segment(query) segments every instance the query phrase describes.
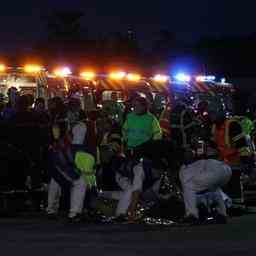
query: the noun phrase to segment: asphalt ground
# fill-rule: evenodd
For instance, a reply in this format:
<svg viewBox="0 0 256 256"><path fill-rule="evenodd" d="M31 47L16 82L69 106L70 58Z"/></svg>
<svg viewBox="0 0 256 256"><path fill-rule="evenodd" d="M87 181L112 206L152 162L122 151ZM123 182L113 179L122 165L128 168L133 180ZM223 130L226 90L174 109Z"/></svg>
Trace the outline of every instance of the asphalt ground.
<svg viewBox="0 0 256 256"><path fill-rule="evenodd" d="M256 214L252 214L230 219L228 225L184 226L178 226L174 225L166 226L134 224L90 224L86 223L74 224L69 224L63 219L56 221L51 221L41 217L25 218L0 218L0 256L19 255L33 255L37 256L46 255L59 255L63 256L70 255L107 255L152 255L156 256L165 255L204 255L208 256L215 255L219 256L224 255L240 255L245 256L247 255L256 256Z"/></svg>

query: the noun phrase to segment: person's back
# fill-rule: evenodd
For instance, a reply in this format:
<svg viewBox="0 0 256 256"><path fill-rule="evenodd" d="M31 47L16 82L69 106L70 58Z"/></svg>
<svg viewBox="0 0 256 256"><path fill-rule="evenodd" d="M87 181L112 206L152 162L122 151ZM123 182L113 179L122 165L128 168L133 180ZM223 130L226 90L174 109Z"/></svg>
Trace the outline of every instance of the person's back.
<svg viewBox="0 0 256 256"><path fill-rule="evenodd" d="M128 148L133 148L142 144L148 141L153 138L154 135L153 130L153 123L157 121L156 120L154 116L152 114L148 113L145 114L140 116L135 114L136 113L132 113L128 114L126 122L124 126L125 131L127 135L127 142Z"/></svg>
<svg viewBox="0 0 256 256"><path fill-rule="evenodd" d="M123 134L124 138L127 143L127 148L132 149L142 145L147 142L151 140L157 140L162 138L162 132L158 121L154 115L148 112L148 108L146 100L147 99L139 98L134 100L134 112L129 113L123 126Z"/></svg>

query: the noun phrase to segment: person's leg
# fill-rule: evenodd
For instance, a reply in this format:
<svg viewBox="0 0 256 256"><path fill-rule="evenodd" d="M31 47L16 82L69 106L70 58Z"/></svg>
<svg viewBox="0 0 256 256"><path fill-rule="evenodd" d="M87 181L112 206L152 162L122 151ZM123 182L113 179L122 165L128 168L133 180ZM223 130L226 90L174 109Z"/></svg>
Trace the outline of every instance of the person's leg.
<svg viewBox="0 0 256 256"><path fill-rule="evenodd" d="M186 216L191 216L191 215L196 218L200 217L199 216L197 205L197 197L196 193L200 191L201 190L196 190L194 182L195 177L198 175L197 170L197 169L191 167L189 168L186 167L181 169L180 174L179 174L182 187L184 204L185 206L185 212Z"/></svg>
<svg viewBox="0 0 256 256"><path fill-rule="evenodd" d="M121 197L123 192L121 191L104 191L100 193L100 197L104 198L109 199L119 200Z"/></svg>
<svg viewBox="0 0 256 256"><path fill-rule="evenodd" d="M217 213L223 216L227 216L226 206L222 196L221 189L218 189L217 191L213 193L214 201L217 205L216 204L216 209Z"/></svg>
<svg viewBox="0 0 256 256"><path fill-rule="evenodd" d="M56 214L58 211L60 202L61 192L61 188L59 184L52 178L49 185L48 192L48 205L46 210L48 214Z"/></svg>
<svg viewBox="0 0 256 256"><path fill-rule="evenodd" d="M83 209L85 195L86 193L86 186L83 177L81 176L77 181L76 179L73 183L73 187L72 185L71 190L70 207L69 218L72 218L79 214L81 214Z"/></svg>
<svg viewBox="0 0 256 256"><path fill-rule="evenodd" d="M199 216L199 214L197 206L197 199L196 192L190 187L185 185L184 187L183 185L183 195L185 207L186 216L191 216L198 218Z"/></svg>
<svg viewBox="0 0 256 256"><path fill-rule="evenodd" d="M112 197L114 197L119 200L117 205L116 212L116 216L125 215L126 215L131 201L132 193L132 185L130 181L127 177L124 177L118 173L116 175L116 179L117 183L122 190L123 191L118 191L110 192Z"/></svg>
<svg viewBox="0 0 256 256"><path fill-rule="evenodd" d="M116 216L125 215L126 215L128 210L131 203L133 190L132 189L128 189L122 192L121 192L116 211Z"/></svg>
<svg viewBox="0 0 256 256"><path fill-rule="evenodd" d="M206 162L205 160L205 165L203 171L198 174L194 179L194 189L198 192L205 191L203 190L207 190L209 191L208 196L208 205L212 205L211 204L212 201L217 204L217 211L220 215L225 216L226 216L226 208L225 203L222 197L222 192L220 188L228 182L231 176L231 171L230 167L223 163L219 161L213 160L207 160Z"/></svg>

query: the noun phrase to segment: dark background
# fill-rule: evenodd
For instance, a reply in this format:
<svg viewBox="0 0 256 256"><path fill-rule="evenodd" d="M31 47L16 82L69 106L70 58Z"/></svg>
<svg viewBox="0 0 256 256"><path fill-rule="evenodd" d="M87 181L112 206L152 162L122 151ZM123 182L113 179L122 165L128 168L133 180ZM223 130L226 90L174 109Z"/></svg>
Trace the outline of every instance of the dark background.
<svg viewBox="0 0 256 256"><path fill-rule="evenodd" d="M13 65L17 65L27 61L39 61L46 65L52 66L58 63L72 63L76 67L82 65L105 67L112 65L128 67L132 69L141 69L145 72L158 71L162 70L173 73L183 70L192 73L213 73L221 76L232 77L236 76L246 77L255 75L256 40L255 27L255 10L256 4L253 0L239 1L225 0L167 1L163 0L153 1L140 0L120 1L111 0L107 1L65 0L49 0L39 1L27 0L21 1L15 0L1 1L0 18L1 25L0 30L1 39L0 46L0 53L3 59Z"/></svg>

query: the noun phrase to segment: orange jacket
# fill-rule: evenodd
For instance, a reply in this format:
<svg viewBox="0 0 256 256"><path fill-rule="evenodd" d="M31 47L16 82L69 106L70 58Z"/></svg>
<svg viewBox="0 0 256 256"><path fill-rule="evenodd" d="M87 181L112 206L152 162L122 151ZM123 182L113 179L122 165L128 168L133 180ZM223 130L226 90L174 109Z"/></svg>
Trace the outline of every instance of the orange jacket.
<svg viewBox="0 0 256 256"><path fill-rule="evenodd" d="M231 120L227 120L220 126L215 126L213 130L214 141L217 145L220 155L221 160L222 160L227 164L231 165L235 165L239 164L240 160L240 152L238 148L235 148L231 142L232 138L231 139L229 132Z"/></svg>

